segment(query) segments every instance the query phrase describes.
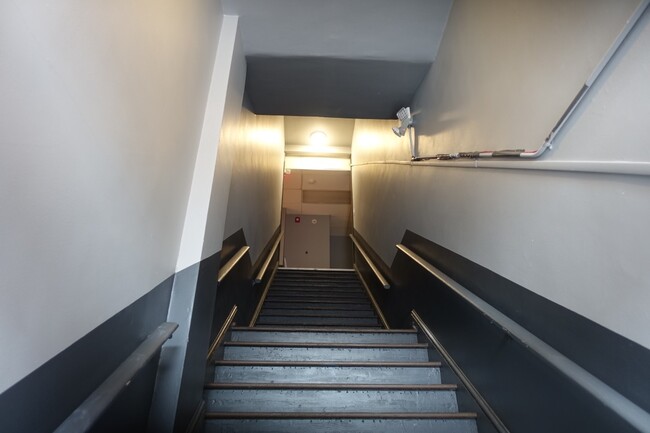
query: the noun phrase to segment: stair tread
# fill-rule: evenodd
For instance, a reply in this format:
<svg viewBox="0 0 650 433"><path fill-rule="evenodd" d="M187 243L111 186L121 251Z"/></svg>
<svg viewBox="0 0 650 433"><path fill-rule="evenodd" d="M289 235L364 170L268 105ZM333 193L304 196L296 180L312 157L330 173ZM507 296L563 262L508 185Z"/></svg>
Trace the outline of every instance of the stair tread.
<svg viewBox="0 0 650 433"><path fill-rule="evenodd" d="M319 343L289 342L258 342L236 341L228 341L223 343L224 346L243 347L289 347L312 348L346 348L395 349L420 349L429 347L427 343L356 343Z"/></svg>
<svg viewBox="0 0 650 433"><path fill-rule="evenodd" d="M302 298L317 298L328 299L332 298L351 299L357 300L361 303L369 302L366 294L361 292L357 293L355 292L333 291L329 291L321 293L316 291L303 291L271 290L268 294L269 297L283 297Z"/></svg>
<svg viewBox="0 0 650 433"><path fill-rule="evenodd" d="M322 286L313 286L309 287L303 286L272 286L270 289L270 293L285 292L293 292L313 294L317 295L331 293L339 293L355 295L366 295L362 287L345 287L329 285L324 285Z"/></svg>
<svg viewBox="0 0 650 433"><path fill-rule="evenodd" d="M316 304L323 303L346 304L354 304L359 302L352 302L348 299L334 299L336 298L325 299L314 297L309 298L305 299L298 299L295 297L289 297L285 296L283 300L272 299L272 295L269 293L268 297L266 298L265 302L271 302L294 303L302 303L306 304L311 303ZM363 303L370 302L366 299Z"/></svg>
<svg viewBox="0 0 650 433"><path fill-rule="evenodd" d="M328 318L342 318L346 319L351 318L376 318L376 315L370 310L365 311L359 310L332 310L332 312L328 312L328 310L320 310L316 311L310 310L307 311L301 310L271 309L263 309L259 317L267 316L268 317L310 317L317 318L321 317ZM364 315L352 314L346 315L343 313L367 313Z"/></svg>
<svg viewBox="0 0 650 433"><path fill-rule="evenodd" d="M277 309L288 310L292 309L297 310L325 310L348 311L372 311L372 306L370 303L356 304L350 304L346 307L347 304L339 304L334 307L325 307L321 305L316 305L296 306L292 305L291 307L282 306L278 306L276 302L270 302L264 305L264 309Z"/></svg>
<svg viewBox="0 0 650 433"><path fill-rule="evenodd" d="M272 326L239 327L238 326L231 327L232 331L249 331L253 332L257 331L280 332L316 332L331 333L335 332L342 333L378 333L387 334L400 333L417 334L416 330L412 328L402 329L385 329L379 328L375 330L371 330L366 328L342 327L337 328L331 327L332 328L312 327L294 327Z"/></svg>
<svg viewBox="0 0 650 433"><path fill-rule="evenodd" d="M294 317L286 316L260 316L257 322L261 325L301 326L308 326L339 327L344 326L355 327L380 328L377 318L342 318L338 317L332 318L316 318L305 316Z"/></svg>
<svg viewBox="0 0 650 433"><path fill-rule="evenodd" d="M402 367L411 367L416 368L420 367L429 368L437 368L441 367L441 362L434 361L412 362L388 361L275 361L271 360L267 361L245 360L218 360L213 363L218 366L222 365L235 366L278 366L301 367L366 367L379 368Z"/></svg>
<svg viewBox="0 0 650 433"><path fill-rule="evenodd" d="M349 283L331 282L326 283L311 284L273 283L270 289L272 291L306 291L320 293L331 291L342 292L352 292L365 293L363 286L357 283L353 284Z"/></svg>
<svg viewBox="0 0 650 433"><path fill-rule="evenodd" d="M471 412L208 412L204 415L206 419L475 419L478 414Z"/></svg>
<svg viewBox="0 0 650 433"><path fill-rule="evenodd" d="M375 384L343 383L209 383L205 385L205 389L217 390L222 389L231 389L254 390L264 389L281 390L327 390L346 391L353 390L394 391L453 391L457 390L457 385L453 384Z"/></svg>
<svg viewBox="0 0 650 433"><path fill-rule="evenodd" d="M381 329L379 324L378 323L368 324L360 324L356 323L358 324L354 324L354 326L362 326L371 329ZM313 326L314 324L315 323L301 322L297 322L292 324L288 324L288 326L290 326L294 325L298 327L305 326ZM318 326L329 327L327 326L336 327L341 326L341 324L336 323L338 324L330 324L332 325L325 324L321 324ZM279 323L271 323L268 325L276 325Z"/></svg>

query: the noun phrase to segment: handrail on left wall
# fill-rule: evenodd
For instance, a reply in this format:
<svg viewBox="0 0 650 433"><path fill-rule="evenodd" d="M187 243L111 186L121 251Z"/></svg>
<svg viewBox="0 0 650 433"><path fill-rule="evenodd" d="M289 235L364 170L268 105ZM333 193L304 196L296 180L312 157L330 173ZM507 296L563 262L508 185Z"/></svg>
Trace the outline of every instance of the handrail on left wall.
<svg viewBox="0 0 650 433"><path fill-rule="evenodd" d="M373 273L380 283L384 289L390 289L390 284L370 258L353 234L349 234L350 237L354 245L368 264Z"/></svg>
<svg viewBox="0 0 650 433"><path fill-rule="evenodd" d="M138 374L160 349L163 344L170 338L179 325L171 322L164 322L155 329L114 371L76 410L56 429L53 433L83 433L89 431L101 416L123 390L129 386L134 377Z"/></svg>
<svg viewBox="0 0 650 433"><path fill-rule="evenodd" d="M248 246L242 246L235 254L224 266L220 268L217 279L217 283L221 283L223 280L231 271L248 251L251 248Z"/></svg>
<svg viewBox="0 0 650 433"><path fill-rule="evenodd" d="M232 309L222 325L217 335L213 341L208 351L206 358L206 363L210 363L215 353L218 348L222 343L227 334L228 330L231 326L237 313L238 309L237 305L233 305Z"/></svg>

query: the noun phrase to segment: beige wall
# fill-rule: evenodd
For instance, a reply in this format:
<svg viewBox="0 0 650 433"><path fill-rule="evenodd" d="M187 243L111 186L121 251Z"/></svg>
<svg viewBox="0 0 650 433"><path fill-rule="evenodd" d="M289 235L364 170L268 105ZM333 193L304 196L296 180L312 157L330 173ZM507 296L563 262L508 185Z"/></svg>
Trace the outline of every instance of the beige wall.
<svg viewBox="0 0 650 433"><path fill-rule="evenodd" d="M224 238L243 228L248 244L251 248L250 252L253 263L257 260L274 233L280 225L281 213L284 148L284 120L282 116L259 116L242 107L238 126L228 143L231 148L232 179L230 183Z"/></svg>
<svg viewBox="0 0 650 433"><path fill-rule="evenodd" d="M158 0L96 2L58 1L53 3L9 0L0 5L0 92L2 99L0 110L0 260L0 393L174 273L221 19L220 1L209 0L174 1Z"/></svg>
<svg viewBox="0 0 650 433"><path fill-rule="evenodd" d="M409 229L484 266L521 285L649 348L650 304L650 271L646 264L650 251L650 233L646 223L650 218L650 177L536 169L544 162L564 162L568 168L583 163L626 161L650 165L650 152L647 147L650 89L647 79L650 62L650 14L646 13L634 32L543 160L500 169L461 167L453 162L429 166L409 166L408 138L396 139L389 130L396 122L357 121L353 150L354 223L356 228L389 265L404 231ZM624 24L638 2L602 1L455 1L436 62L412 103L421 155L469 150L538 147Z"/></svg>

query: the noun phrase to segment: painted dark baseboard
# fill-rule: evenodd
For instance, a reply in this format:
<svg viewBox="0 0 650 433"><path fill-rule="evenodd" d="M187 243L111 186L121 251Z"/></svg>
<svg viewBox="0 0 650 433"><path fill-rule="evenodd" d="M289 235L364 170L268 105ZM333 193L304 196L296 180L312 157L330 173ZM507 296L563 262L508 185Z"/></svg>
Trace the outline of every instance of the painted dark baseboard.
<svg viewBox="0 0 650 433"><path fill-rule="evenodd" d="M377 285L366 266L358 259L361 270L392 326L399 327L410 326L409 312L414 307L443 343L512 431L541 432L555 431L624 432L636 431L607 411L601 404L511 338L403 254L398 252L390 268L379 260L379 267L388 272L393 288L387 291ZM477 264L414 233L406 231L402 243L572 360L645 409L650 411L650 393L646 390L650 379L650 351L594 322L536 294ZM375 261L378 257L363 240L367 251Z"/></svg>
<svg viewBox="0 0 650 433"><path fill-rule="evenodd" d="M244 325L251 315L261 291L260 285L252 286L253 268L250 257L247 253L221 283L217 285L217 277L221 265L226 262L242 247L246 245L246 237L241 229L224 240L220 251L177 273L175 278L168 320L178 322L180 326L176 333L176 338L163 348L158 376L148 428L149 433L168 432L185 433L202 401L206 372L206 358L209 346L233 306L238 305L239 311L236 322ZM269 242L268 250L275 239L275 235Z"/></svg>
<svg viewBox="0 0 650 433"><path fill-rule="evenodd" d="M211 337L211 325L213 318L217 287L216 281L220 266L222 253L220 251L205 259L189 268L178 273L174 289L194 293L190 317L185 317L188 322L187 341L180 380L174 425L174 432L185 432L188 425L191 421L197 406L201 403L203 394L205 361ZM186 311L179 314L187 316ZM152 418L159 415L152 413Z"/></svg>
<svg viewBox="0 0 650 433"><path fill-rule="evenodd" d="M0 395L0 430L4 433L49 433L61 424L76 407L109 376L156 327L166 320L173 278L169 277L145 295L86 335ZM143 432L147 421L158 361L156 356L140 373L95 426L94 432L123 431Z"/></svg>
<svg viewBox="0 0 650 433"><path fill-rule="evenodd" d="M222 250L194 265L171 276L138 300L102 324L0 395L0 431L4 433L44 433L53 431L74 409L112 373L115 369L159 324L167 320L173 288L184 294L191 294L191 316L186 317L187 325L186 337L176 336L173 340L186 342L177 392L176 414L174 418L175 431L184 432L201 400L205 376L205 358L211 337L222 323L234 303L240 307L239 323L244 324L250 318L258 300L264 283L252 287L252 271L258 268L273 244L278 233L278 228L254 267L248 255L218 288L216 280L221 263L246 243L243 231L239 231L225 240ZM148 427L150 407L159 365L159 357L155 357L140 373L101 418L92 432L144 432Z"/></svg>

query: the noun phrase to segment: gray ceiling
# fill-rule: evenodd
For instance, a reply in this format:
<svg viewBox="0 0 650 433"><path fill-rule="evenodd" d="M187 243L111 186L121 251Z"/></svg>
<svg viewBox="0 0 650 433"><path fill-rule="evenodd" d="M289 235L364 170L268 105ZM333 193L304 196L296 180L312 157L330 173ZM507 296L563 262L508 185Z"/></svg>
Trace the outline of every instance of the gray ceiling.
<svg viewBox="0 0 650 433"><path fill-rule="evenodd" d="M247 69L246 90L254 112L261 114L279 114L299 116L319 116L345 118L393 118L400 107L409 105L416 90L429 68L430 63L413 63L379 60L357 60L314 57L269 57L249 56L247 60Z"/></svg>
<svg viewBox="0 0 650 433"><path fill-rule="evenodd" d="M240 32L248 67L246 89L252 110L259 114L361 118L393 118L400 107L409 104L414 94L435 58L444 30L452 0L223 0L225 14L240 16Z"/></svg>

